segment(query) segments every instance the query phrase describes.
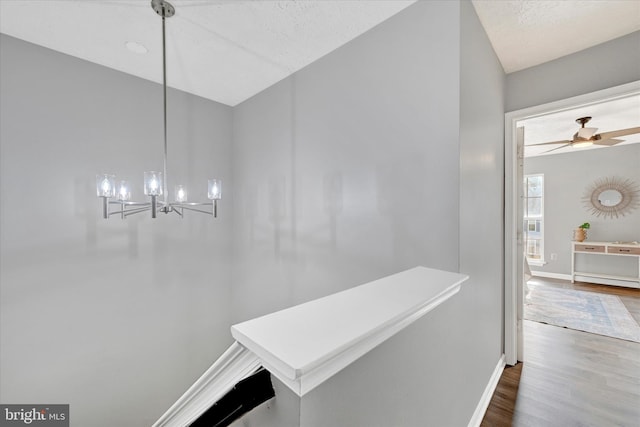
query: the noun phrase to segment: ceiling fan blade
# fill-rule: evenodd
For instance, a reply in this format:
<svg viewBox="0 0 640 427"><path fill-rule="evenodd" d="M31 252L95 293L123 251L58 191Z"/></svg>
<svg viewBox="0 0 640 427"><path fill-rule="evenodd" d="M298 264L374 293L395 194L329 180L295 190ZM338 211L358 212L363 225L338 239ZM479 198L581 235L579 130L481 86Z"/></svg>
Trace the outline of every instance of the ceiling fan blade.
<svg viewBox="0 0 640 427"><path fill-rule="evenodd" d="M640 133L640 127L632 127L634 128L623 129L615 131L608 132L604 132L600 134L596 135L599 136L601 140L605 140L615 138L621 136L629 135L633 134Z"/></svg>
<svg viewBox="0 0 640 427"><path fill-rule="evenodd" d="M544 152L543 154L549 153L566 147L572 145L569 143L564 145L563 145L559 147L554 148Z"/></svg>
<svg viewBox="0 0 640 427"><path fill-rule="evenodd" d="M535 146L549 145L556 144L554 145L561 144L565 144L565 145L573 143L571 142L573 141L565 140L560 140L562 141L557 141L549 142L534 144L528 144L524 146L532 147Z"/></svg>
<svg viewBox="0 0 640 427"><path fill-rule="evenodd" d="M624 142L624 140L618 139L605 139L601 140L597 140L593 142L594 144L595 145L612 146L622 142Z"/></svg>

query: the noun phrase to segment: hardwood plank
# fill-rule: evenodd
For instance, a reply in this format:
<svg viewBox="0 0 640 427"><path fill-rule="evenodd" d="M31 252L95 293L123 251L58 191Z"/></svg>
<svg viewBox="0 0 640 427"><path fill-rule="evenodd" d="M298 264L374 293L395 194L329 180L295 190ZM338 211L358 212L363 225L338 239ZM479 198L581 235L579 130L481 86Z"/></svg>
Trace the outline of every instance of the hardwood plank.
<svg viewBox="0 0 640 427"><path fill-rule="evenodd" d="M481 426L490 427L515 426L519 427L562 426L640 426L640 343L617 339L530 321L524 321L525 361L504 370ZM629 288L562 281L558 280L534 278L536 284L617 295L635 319L640 322L640 290Z"/></svg>
<svg viewBox="0 0 640 427"><path fill-rule="evenodd" d="M488 409L481 424L482 427L503 427L510 426L514 413L522 369L522 363L519 363L514 366L507 366L504 370L492 398Z"/></svg>

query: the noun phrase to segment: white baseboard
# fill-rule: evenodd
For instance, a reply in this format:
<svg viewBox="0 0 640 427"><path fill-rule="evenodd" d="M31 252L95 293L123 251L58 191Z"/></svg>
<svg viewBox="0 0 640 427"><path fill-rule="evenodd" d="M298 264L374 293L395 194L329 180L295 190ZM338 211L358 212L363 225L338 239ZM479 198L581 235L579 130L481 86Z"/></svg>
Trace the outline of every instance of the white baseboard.
<svg viewBox="0 0 640 427"><path fill-rule="evenodd" d="M621 280L605 278L601 278L592 276L587 276L576 274L575 280L581 282L594 283L598 284L611 285L626 287L639 288L640 286L637 281L629 280ZM565 274L539 271L535 271L531 271L532 276L557 279L571 281L571 274Z"/></svg>
<svg viewBox="0 0 640 427"><path fill-rule="evenodd" d="M620 286L624 287L639 288L640 286L637 280L635 281L604 278L595 277L591 276L585 276L577 274L576 273L575 280L581 282L594 283L598 284Z"/></svg>
<svg viewBox="0 0 640 427"><path fill-rule="evenodd" d="M468 427L479 427L485 414L506 364L505 361L505 355L503 354L500 358L493 373L492 374L481 398L471 419L469 422Z"/></svg>
<svg viewBox="0 0 640 427"><path fill-rule="evenodd" d="M534 276L540 277L551 278L570 281L571 279L571 275L569 274L556 273L539 271L533 271L532 269L531 274Z"/></svg>

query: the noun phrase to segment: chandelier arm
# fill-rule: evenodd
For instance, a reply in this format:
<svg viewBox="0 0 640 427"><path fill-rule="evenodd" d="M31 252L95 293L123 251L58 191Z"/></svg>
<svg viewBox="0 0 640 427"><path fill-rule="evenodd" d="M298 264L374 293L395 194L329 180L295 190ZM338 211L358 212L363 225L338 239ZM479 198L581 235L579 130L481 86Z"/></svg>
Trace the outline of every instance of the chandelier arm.
<svg viewBox="0 0 640 427"><path fill-rule="evenodd" d="M205 211L200 209L193 208L191 207L181 206L182 209L187 209L185 210L193 211L210 215L213 215L213 213L209 211Z"/></svg>
<svg viewBox="0 0 640 427"><path fill-rule="evenodd" d="M108 216L110 216L116 214L121 214L124 212L120 210L121 211L110 211L108 212Z"/></svg>
<svg viewBox="0 0 640 427"><path fill-rule="evenodd" d="M145 212L151 209L151 208L149 205L148 207L133 209L124 211L124 216L126 217L130 215L133 215L138 213Z"/></svg>
<svg viewBox="0 0 640 427"><path fill-rule="evenodd" d="M115 200L111 200L110 199L109 204L113 204L129 206L142 206L140 207L146 206L150 206L150 202L145 202L125 201Z"/></svg>
<svg viewBox="0 0 640 427"><path fill-rule="evenodd" d="M172 206L183 207L188 206L211 206L214 204L211 202L177 202L171 204Z"/></svg>

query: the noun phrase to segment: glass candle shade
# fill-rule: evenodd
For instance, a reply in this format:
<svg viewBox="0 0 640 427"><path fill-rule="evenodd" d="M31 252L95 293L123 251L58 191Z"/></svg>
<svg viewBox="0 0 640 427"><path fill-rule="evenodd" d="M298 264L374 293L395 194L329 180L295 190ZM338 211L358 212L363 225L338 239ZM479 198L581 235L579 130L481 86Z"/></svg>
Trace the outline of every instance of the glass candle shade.
<svg viewBox="0 0 640 427"><path fill-rule="evenodd" d="M221 198L221 180L215 179L212 179L208 180L208 198L211 200L220 200Z"/></svg>
<svg viewBox="0 0 640 427"><path fill-rule="evenodd" d="M163 194L163 188L162 173L160 172L150 171L148 172L144 172L144 194L148 196L157 196Z"/></svg>
<svg viewBox="0 0 640 427"><path fill-rule="evenodd" d="M187 191L185 186L181 185L176 185L175 188L175 201L179 203L183 203L187 201Z"/></svg>
<svg viewBox="0 0 640 427"><path fill-rule="evenodd" d="M120 201L129 201L131 198L131 193L130 188L128 182L123 180L119 182L117 190L117 199Z"/></svg>
<svg viewBox="0 0 640 427"><path fill-rule="evenodd" d="M116 187L115 184L115 175L107 174L97 174L96 177L96 181L97 197L103 197L110 198L115 196Z"/></svg>

